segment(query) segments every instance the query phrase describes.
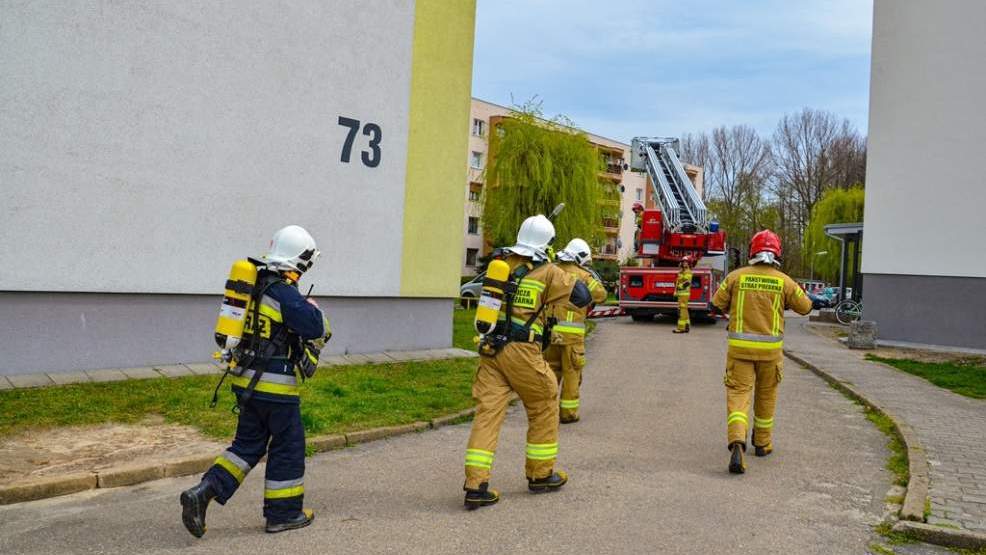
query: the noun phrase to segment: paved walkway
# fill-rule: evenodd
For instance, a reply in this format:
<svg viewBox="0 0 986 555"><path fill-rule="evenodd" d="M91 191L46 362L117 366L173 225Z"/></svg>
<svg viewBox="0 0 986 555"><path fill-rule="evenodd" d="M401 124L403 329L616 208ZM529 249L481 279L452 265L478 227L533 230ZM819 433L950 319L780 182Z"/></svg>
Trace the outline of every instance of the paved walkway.
<svg viewBox="0 0 986 555"><path fill-rule="evenodd" d="M781 387L774 454L765 459L749 458L749 473L739 477L727 473L723 376L725 340L723 325L697 325L689 335L672 335L670 323L636 323L623 319L601 323L591 340L581 422L561 428L561 466L571 472L571 483L557 494L529 495L523 473L525 417L520 407L512 408L502 431L492 483L504 496L499 505L474 512L462 510L462 460L470 425L450 426L311 457L306 473L307 503L317 511L316 521L306 530L275 535L263 534L260 510L263 484L262 469L256 469L228 505L209 508L209 531L201 541L191 537L180 524L178 494L197 480L191 477L160 480L138 486L94 491L0 508L0 553L402 553L695 553L860 554L876 539L870 525L880 520L891 478L883 468L887 455L884 436L865 420L861 410L810 372L790 363Z"/></svg>
<svg viewBox="0 0 986 555"><path fill-rule="evenodd" d="M807 319L790 320L786 332L785 347L841 380L849 382L865 395L907 422L915 432L927 453L930 472L931 524L948 525L979 532L986 531L986 401L967 398L938 387L925 380L883 365L864 360L865 352L849 350L836 341L820 337L806 328Z"/></svg>

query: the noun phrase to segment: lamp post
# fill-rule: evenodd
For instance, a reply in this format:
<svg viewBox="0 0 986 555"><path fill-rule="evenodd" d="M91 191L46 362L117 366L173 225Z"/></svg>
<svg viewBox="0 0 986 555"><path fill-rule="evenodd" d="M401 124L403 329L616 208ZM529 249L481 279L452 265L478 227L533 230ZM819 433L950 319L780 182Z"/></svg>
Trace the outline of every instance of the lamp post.
<svg viewBox="0 0 986 555"><path fill-rule="evenodd" d="M814 281L814 263L815 257L819 256L820 255L827 255L829 251L821 251L814 253L814 254L811 258L811 268L810 272L811 276L811 281Z"/></svg>

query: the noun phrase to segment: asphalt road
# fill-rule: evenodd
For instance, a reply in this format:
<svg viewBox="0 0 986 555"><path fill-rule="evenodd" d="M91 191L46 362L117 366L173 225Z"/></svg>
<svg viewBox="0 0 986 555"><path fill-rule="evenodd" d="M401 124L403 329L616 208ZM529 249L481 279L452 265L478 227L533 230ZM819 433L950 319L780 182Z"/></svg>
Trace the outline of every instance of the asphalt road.
<svg viewBox="0 0 986 555"><path fill-rule="evenodd" d="M571 481L560 493L528 495L523 470L525 418L521 407L514 407L502 431L492 485L504 496L498 505L470 513L462 510L462 462L469 424L453 426L311 457L306 477L307 504L316 510L316 521L307 529L275 535L262 533L262 471L258 467L226 507L211 506L205 538L193 539L180 524L178 494L197 478L167 479L133 487L102 490L0 508L0 553L390 553L865 553L874 536L870 525L880 520L890 479L884 468L886 438L865 420L860 409L808 372L788 361L776 418L775 453L766 459L748 458L748 473L739 477L727 473L723 376L725 341L723 325L697 325L690 335L672 335L669 323L636 323L624 319L602 323L592 337L583 391L582 422L562 427L560 465L571 473Z"/></svg>

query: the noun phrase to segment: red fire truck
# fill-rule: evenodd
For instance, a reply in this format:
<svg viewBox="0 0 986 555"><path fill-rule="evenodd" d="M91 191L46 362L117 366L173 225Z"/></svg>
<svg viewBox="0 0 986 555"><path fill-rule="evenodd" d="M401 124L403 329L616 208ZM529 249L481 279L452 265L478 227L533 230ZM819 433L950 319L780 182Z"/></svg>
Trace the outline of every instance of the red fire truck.
<svg viewBox="0 0 986 555"><path fill-rule="evenodd" d="M688 177L677 155L679 144L678 139L637 137L632 141L631 164L634 170L646 171L659 209L644 209L635 238L635 250L640 266L620 268L619 303L621 309L636 321L649 320L657 314L677 314L678 306L674 285L681 259L688 256L695 262L689 307L695 317L708 316L712 310L711 300L726 271L726 235L708 215L706 207Z"/></svg>

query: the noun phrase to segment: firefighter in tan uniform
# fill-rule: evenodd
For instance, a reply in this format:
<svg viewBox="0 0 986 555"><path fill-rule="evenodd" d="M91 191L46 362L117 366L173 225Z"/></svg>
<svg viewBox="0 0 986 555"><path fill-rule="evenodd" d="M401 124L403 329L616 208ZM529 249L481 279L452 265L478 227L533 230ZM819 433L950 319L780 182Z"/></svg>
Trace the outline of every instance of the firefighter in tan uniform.
<svg viewBox="0 0 986 555"><path fill-rule="evenodd" d="M557 490L567 482L567 474L554 468L558 450L558 390L556 381L542 354L543 335L550 305L568 301L578 307L585 307L592 301L586 286L548 260L547 249L555 234L554 227L546 217L539 215L525 219L518 232L517 244L504 250L510 270L509 281L515 292L507 293L494 330L482 337L479 350L481 356L472 391L477 407L465 456L465 507L472 510L499 501L498 491L488 488L499 432L513 391L518 394L527 412L528 422L525 469L530 491L537 493Z"/></svg>
<svg viewBox="0 0 986 555"><path fill-rule="evenodd" d="M678 317L677 327L672 333L688 333L690 330L690 319L688 305L690 299L692 283L691 259L687 256L682 259L680 266L681 269L677 276L675 283L675 293L678 303L679 316Z"/></svg>
<svg viewBox="0 0 986 555"><path fill-rule="evenodd" d="M812 307L810 300L798 284L777 268L782 253L780 238L768 229L756 234L751 241L749 266L739 268L728 275L713 298L713 304L729 316L727 361L724 381L726 389L728 446L730 451L729 472L745 473L744 454L749 423L749 407L752 393L754 398L753 432L751 440L757 457L769 455L773 450L771 438L778 385L782 378L782 353L785 309L792 309L800 314L808 314Z"/></svg>
<svg viewBox="0 0 986 555"><path fill-rule="evenodd" d="M579 418L578 412L580 401L579 389L582 381L582 371L585 365L585 320L589 307L578 307L568 301L556 304L551 307L554 324L551 330L551 343L544 353L544 357L553 371L561 387L560 410L560 423L578 422ZM565 248L557 254L557 266L587 286L592 298L592 303L597 304L605 301L607 295L605 287L585 268L591 261L591 251L589 245L582 239L576 238L571 240Z"/></svg>

